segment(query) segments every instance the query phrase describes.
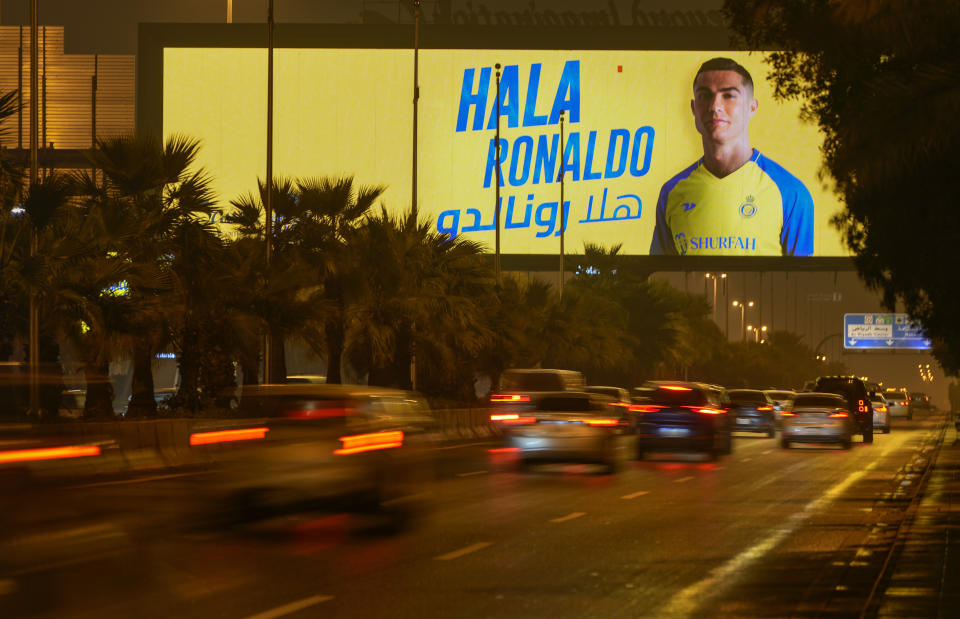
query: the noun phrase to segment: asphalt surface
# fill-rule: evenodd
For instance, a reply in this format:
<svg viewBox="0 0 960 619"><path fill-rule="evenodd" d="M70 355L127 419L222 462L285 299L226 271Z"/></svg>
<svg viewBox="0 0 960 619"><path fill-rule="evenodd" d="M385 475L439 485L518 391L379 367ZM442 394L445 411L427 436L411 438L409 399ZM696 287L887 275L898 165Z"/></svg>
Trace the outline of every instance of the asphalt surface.
<svg viewBox="0 0 960 619"><path fill-rule="evenodd" d="M193 511L204 492L203 471L172 471L141 477L19 489L1 522L8 542L0 559L0 617L211 617L267 619L277 617L707 617L859 616L888 584L893 552L918 502L913 500L942 437L942 416L913 421L896 420L891 435L877 435L874 445L855 443L851 450L807 445L784 451L776 438L737 437L733 454L713 463L692 454L659 455L629 465L618 475L598 474L587 465L550 465L520 473L514 453L483 441L448 446L437 452L441 477L428 487L429 508L413 529L392 538L370 534L371 521L349 515L285 514L225 532L193 528Z"/></svg>

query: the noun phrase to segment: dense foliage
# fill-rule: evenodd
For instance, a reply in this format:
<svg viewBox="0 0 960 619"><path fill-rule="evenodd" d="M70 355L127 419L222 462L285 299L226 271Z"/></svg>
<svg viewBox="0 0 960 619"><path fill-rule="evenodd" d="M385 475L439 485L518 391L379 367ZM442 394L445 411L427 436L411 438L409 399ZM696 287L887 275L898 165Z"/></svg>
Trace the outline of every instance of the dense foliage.
<svg viewBox="0 0 960 619"><path fill-rule="evenodd" d="M868 285L882 292L885 305L892 310L900 306L923 323L936 342L935 353L948 374L960 371L956 350L960 350L960 271L952 267L960 231L960 211L952 204L950 184L960 162L960 4L954 0L845 0L726 0L725 7L733 28L750 50L783 50L767 56L777 96L801 100L805 117L817 123L824 133L824 168L847 207L835 220L856 256L857 269Z"/></svg>

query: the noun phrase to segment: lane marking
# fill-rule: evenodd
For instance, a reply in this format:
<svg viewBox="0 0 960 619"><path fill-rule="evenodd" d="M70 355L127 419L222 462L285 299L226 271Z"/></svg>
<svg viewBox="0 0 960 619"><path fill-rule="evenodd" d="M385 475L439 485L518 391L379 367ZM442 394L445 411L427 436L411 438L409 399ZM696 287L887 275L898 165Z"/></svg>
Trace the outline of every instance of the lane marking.
<svg viewBox="0 0 960 619"><path fill-rule="evenodd" d="M752 458L748 457L740 460L740 462L748 462L752 460Z"/></svg>
<svg viewBox="0 0 960 619"><path fill-rule="evenodd" d="M194 471L190 472L160 475L123 480L99 482L75 485L70 488L84 488L119 485L126 485L159 480L178 478L201 475L204 471Z"/></svg>
<svg viewBox="0 0 960 619"><path fill-rule="evenodd" d="M650 493L647 491L639 491L629 494L625 495L620 498L624 499L628 499L627 500L636 498Z"/></svg>
<svg viewBox="0 0 960 619"><path fill-rule="evenodd" d="M672 597L660 612L653 613L654 616L686 617L691 615L710 598L715 596L728 587L736 580L735 576L774 548L816 511L827 505L880 463L875 460L862 469L854 472L832 486L819 497L811 501L799 512L794 514L788 518L766 538L735 556L719 567L711 571L709 576L687 587Z"/></svg>
<svg viewBox="0 0 960 619"><path fill-rule="evenodd" d="M333 599L335 596L327 595L316 595L286 604L267 611L246 617L245 619L273 619L294 613L298 611Z"/></svg>
<svg viewBox="0 0 960 619"><path fill-rule="evenodd" d="M490 546L493 543L487 542L478 542L455 551L435 557L435 560L446 561L452 560Z"/></svg>
<svg viewBox="0 0 960 619"><path fill-rule="evenodd" d="M457 477L467 477L485 474L489 472L486 470L478 470L480 471L475 471L463 473L456 474Z"/></svg>
<svg viewBox="0 0 960 619"><path fill-rule="evenodd" d="M769 449L762 452L761 451L761 455L766 455L771 453L775 450Z"/></svg>
<svg viewBox="0 0 960 619"><path fill-rule="evenodd" d="M574 512L562 517L551 519L549 522L560 523L575 519L586 515L586 512Z"/></svg>
<svg viewBox="0 0 960 619"><path fill-rule="evenodd" d="M681 483L689 481L695 478L692 476L688 476L686 477L685 477L674 480L674 483Z"/></svg>
<svg viewBox="0 0 960 619"><path fill-rule="evenodd" d="M496 444L496 442L492 441L487 441L483 442L479 442L447 446L435 448L438 450L448 450L459 449L467 447L472 447Z"/></svg>

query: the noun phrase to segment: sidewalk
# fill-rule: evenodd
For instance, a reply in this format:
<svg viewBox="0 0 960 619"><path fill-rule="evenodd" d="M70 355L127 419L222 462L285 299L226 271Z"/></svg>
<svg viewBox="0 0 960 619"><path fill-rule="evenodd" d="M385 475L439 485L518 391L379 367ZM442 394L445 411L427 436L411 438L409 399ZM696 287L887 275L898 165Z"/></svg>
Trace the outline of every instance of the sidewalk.
<svg viewBox="0 0 960 619"><path fill-rule="evenodd" d="M897 542L887 579L879 590L870 616L883 617L960 617L960 437L951 422L944 436L944 440L919 504L902 538Z"/></svg>

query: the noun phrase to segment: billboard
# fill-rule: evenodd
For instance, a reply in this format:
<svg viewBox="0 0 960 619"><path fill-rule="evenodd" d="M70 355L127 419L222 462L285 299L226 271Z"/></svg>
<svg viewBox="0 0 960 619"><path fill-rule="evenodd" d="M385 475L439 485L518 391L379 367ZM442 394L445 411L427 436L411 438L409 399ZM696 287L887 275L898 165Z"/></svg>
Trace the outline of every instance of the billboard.
<svg viewBox="0 0 960 619"><path fill-rule="evenodd" d="M782 256L842 257L850 255L829 220L842 208L837 197L818 180L821 137L816 127L799 120L799 103L774 101L761 55L735 51L426 49L420 51L418 207L438 232L477 240L492 249L495 235L495 192L499 177L501 245L504 254L557 254L563 220L566 252L581 253L585 244L620 245L625 255ZM293 177L354 175L358 183L387 185L383 203L395 213L409 208L411 198L413 65L411 49L330 49L282 48L275 51L274 174ZM258 48L163 47L162 72L162 125L164 135L183 133L204 140L199 162L212 176L223 204L253 190L265 171L267 53ZM715 176L699 163L705 149L692 112L693 78L702 62L716 56L733 58L752 73L757 110L749 119L750 161L728 176ZM499 176L496 156L497 63L501 65L499 82L500 142Z"/></svg>

